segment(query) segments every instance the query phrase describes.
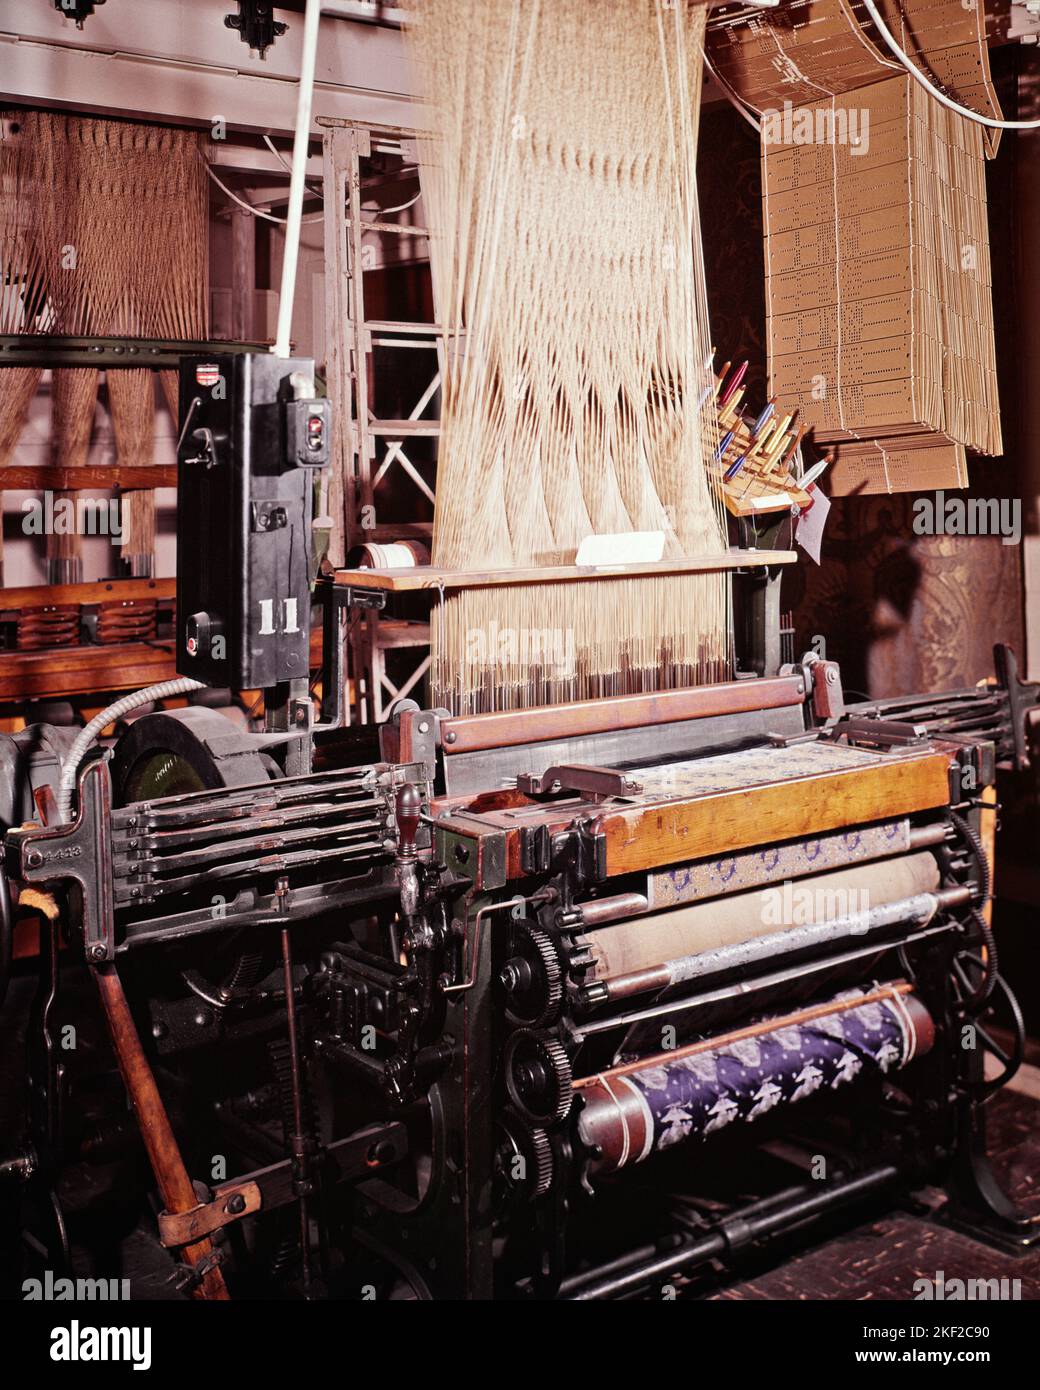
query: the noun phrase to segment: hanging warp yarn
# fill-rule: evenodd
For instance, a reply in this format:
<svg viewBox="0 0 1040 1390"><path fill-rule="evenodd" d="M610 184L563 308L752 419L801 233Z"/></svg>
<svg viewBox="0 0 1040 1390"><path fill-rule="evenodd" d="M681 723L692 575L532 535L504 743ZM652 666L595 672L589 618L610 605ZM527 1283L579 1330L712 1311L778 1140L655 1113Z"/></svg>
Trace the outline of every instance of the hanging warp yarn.
<svg viewBox="0 0 1040 1390"><path fill-rule="evenodd" d="M710 346L694 180L705 10L653 0L484 0L461 17L454 0L421 0L411 44L432 112L432 133L419 141L437 317L444 330L443 391L432 561L438 566L468 570L569 564L588 535L662 530L666 557L717 555L726 547L722 506L703 467L716 442L713 411L704 411ZM724 677L728 666L728 582L720 572L469 588L447 595L433 616L434 701L462 713L687 685Z"/></svg>
<svg viewBox="0 0 1040 1390"><path fill-rule="evenodd" d="M0 144L0 270L5 288L0 332L199 339L207 334L208 189L196 132L42 112L7 113L5 138ZM145 466L153 462L155 385L149 369L123 368L106 373L118 462L125 467ZM90 367L56 369L52 389L53 463L71 468L86 463L97 397L98 371ZM128 494L123 505L122 555L131 573L149 573L154 542L154 493L142 491ZM26 370L14 393L5 392L0 410L0 462L14 446L39 376ZM48 536L49 577L53 583L81 578L77 535ZM162 372L164 394L176 415L176 373Z"/></svg>

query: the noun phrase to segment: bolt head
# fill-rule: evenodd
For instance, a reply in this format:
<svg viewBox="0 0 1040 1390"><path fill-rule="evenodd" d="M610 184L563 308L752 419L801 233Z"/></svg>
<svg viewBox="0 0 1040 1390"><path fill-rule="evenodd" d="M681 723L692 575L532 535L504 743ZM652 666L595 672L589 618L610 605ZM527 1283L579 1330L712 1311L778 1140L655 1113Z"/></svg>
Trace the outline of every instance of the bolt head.
<svg viewBox="0 0 1040 1390"><path fill-rule="evenodd" d="M240 1193L233 1193L228 1199L225 1205L225 1212L231 1215L236 1215L240 1214L245 1210L246 1204L245 1197Z"/></svg>

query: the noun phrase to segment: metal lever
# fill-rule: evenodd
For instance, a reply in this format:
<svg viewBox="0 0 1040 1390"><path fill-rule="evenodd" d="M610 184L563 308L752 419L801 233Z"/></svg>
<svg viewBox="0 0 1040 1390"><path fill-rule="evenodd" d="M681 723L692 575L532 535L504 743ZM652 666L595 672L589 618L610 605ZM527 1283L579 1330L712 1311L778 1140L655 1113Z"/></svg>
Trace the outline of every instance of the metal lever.
<svg viewBox="0 0 1040 1390"><path fill-rule="evenodd" d="M642 785L620 770L592 765L561 765L549 767L540 777L531 773L522 773L517 775L517 789L525 795L534 796L543 795L553 790L579 792L598 798L633 795L642 791Z"/></svg>
<svg viewBox="0 0 1040 1390"><path fill-rule="evenodd" d="M851 746L866 747L883 751L904 747L920 746L927 742L929 732L923 725L872 718L855 718L847 717L823 733L821 737L834 742L845 740Z"/></svg>
<svg viewBox="0 0 1040 1390"><path fill-rule="evenodd" d="M998 684L1007 694L1010 729L1012 739L1014 768L1020 771L1028 768L1031 760L1028 733L1028 712L1037 707L1039 688L1035 682L1024 682L1020 679L1015 651L1005 644L996 644L993 649L995 672Z"/></svg>
<svg viewBox="0 0 1040 1390"><path fill-rule="evenodd" d="M396 798L396 820L398 835L398 858L414 858L416 854L415 842L422 809L422 800L420 792L413 783L405 783L399 788Z"/></svg>
<svg viewBox="0 0 1040 1390"><path fill-rule="evenodd" d="M405 783L397 791L395 812L398 843L396 859L396 874L400 896L402 917L410 925L418 911L420 894L417 866L416 836L422 811L422 798L417 788L412 783Z"/></svg>
<svg viewBox="0 0 1040 1390"><path fill-rule="evenodd" d="M215 439L212 431L206 427L200 427L192 432L190 437L199 447L199 452L193 456L184 458L183 462L187 465L193 465L202 466L208 469L216 465L216 452Z"/></svg>

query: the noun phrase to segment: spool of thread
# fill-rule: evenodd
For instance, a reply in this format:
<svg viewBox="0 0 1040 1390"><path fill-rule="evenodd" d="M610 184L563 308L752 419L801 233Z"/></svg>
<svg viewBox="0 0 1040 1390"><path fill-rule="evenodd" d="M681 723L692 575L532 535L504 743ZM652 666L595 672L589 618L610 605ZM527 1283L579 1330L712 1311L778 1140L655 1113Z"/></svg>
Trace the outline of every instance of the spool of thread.
<svg viewBox="0 0 1040 1390"><path fill-rule="evenodd" d="M353 548L347 556L347 568L358 569L372 568L377 569L410 568L425 566L430 563L429 548L422 542L411 539L381 543L369 542Z"/></svg>

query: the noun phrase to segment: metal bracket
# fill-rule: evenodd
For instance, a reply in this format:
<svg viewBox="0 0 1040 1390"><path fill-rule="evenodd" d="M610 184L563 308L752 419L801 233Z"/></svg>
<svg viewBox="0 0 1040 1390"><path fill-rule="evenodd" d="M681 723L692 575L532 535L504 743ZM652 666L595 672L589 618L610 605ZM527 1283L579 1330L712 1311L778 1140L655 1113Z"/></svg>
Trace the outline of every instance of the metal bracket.
<svg viewBox="0 0 1040 1390"><path fill-rule="evenodd" d="M634 795L642 791L642 785L623 772L616 769L587 765L560 765L550 767L540 776L529 773L520 773L517 777L517 789L523 794L533 796L545 795L551 791L572 791L590 795L596 799Z"/></svg>
<svg viewBox="0 0 1040 1390"><path fill-rule="evenodd" d="M273 5L255 0L238 0L239 15L226 14L224 18L225 26L238 31L243 42L247 43L251 51L255 50L260 58L264 57L267 49L288 27L286 23L273 20Z"/></svg>
<svg viewBox="0 0 1040 1390"><path fill-rule="evenodd" d="M261 1189L255 1181L224 1184L212 1200L198 1205L184 1213L161 1212L158 1217L159 1243L166 1248L175 1248L191 1244L235 1221L259 1211L262 1205Z"/></svg>
<svg viewBox="0 0 1040 1390"><path fill-rule="evenodd" d="M1031 762L1029 742L1027 735L1027 712L1037 707L1040 689L1037 683L1024 682L1019 678L1017 658L1013 650L1005 644L995 644L994 649L994 666L997 682L1007 695L1010 730L1013 746L1014 770L1022 771L1029 767Z"/></svg>
<svg viewBox="0 0 1040 1390"><path fill-rule="evenodd" d="M811 685L813 714L822 723L839 719L844 715L846 709L839 666L836 662L819 659L812 662L809 666Z"/></svg>
<svg viewBox="0 0 1040 1390"><path fill-rule="evenodd" d="M341 631L341 612L350 605L350 591L336 585L332 579L323 576L318 578L313 590L320 602L322 617L322 690L320 714L321 723L330 728L340 728L344 723L343 703L344 673L344 637Z"/></svg>
<svg viewBox="0 0 1040 1390"><path fill-rule="evenodd" d="M36 884L76 882L82 895L81 924L86 959L95 964L115 959L114 898L111 837L111 784L106 758L90 762L79 774L78 818L72 823L43 828L32 825L8 833L9 876L22 882Z"/></svg>
<svg viewBox="0 0 1040 1390"><path fill-rule="evenodd" d="M928 733L924 726L903 722L866 718L847 718L821 734L820 738L838 742L844 740L851 746L869 748L885 751L905 747L922 746L928 742Z"/></svg>
<svg viewBox="0 0 1040 1390"><path fill-rule="evenodd" d="M343 595L343 601L350 607L375 611L381 611L385 609L387 597L386 591L380 590L372 590L345 585L339 587Z"/></svg>
<svg viewBox="0 0 1040 1390"><path fill-rule="evenodd" d="M422 763L431 782L437 777L437 751L441 744L440 725L450 715L446 709L421 709L415 701L405 698L395 702L389 712L387 721L380 727L380 749L383 760L394 764L409 763Z"/></svg>

